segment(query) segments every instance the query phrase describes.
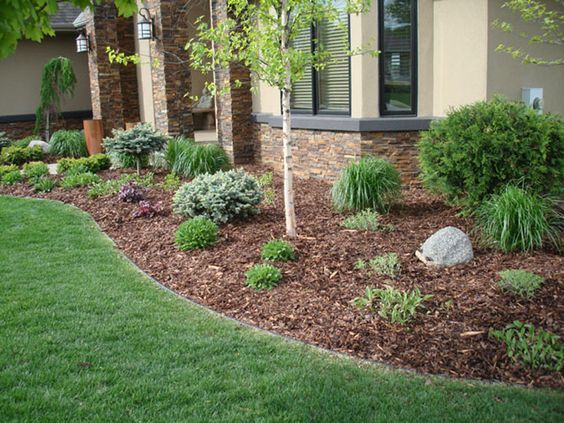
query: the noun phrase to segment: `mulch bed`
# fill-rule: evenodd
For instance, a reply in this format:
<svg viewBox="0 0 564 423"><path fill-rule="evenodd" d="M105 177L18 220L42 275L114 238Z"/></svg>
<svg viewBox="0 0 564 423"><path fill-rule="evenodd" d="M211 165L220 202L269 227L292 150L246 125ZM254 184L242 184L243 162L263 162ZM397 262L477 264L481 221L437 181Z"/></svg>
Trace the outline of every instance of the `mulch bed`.
<svg viewBox="0 0 564 423"><path fill-rule="evenodd" d="M330 205L330 186L322 181L296 179L296 207L299 237L292 241L298 252L298 261L278 264L284 274L283 282L271 291L257 292L244 286L244 273L252 264L260 262L260 249L263 243L271 239L284 237L285 229L281 179L275 176L276 204L270 207L263 206L258 217L221 226L219 242L213 248L192 252L179 252L174 245L174 232L183 219L171 212L172 193L156 188L150 189L147 196L150 201L162 201L164 213L152 219L135 219L130 216L137 206L119 201L116 195L96 200L87 200L84 188L65 191L59 188L48 194L35 194L24 184L0 187L0 193L56 199L73 204L91 214L100 226L139 267L159 281L182 295L242 321L329 349L422 372L470 378L491 379L530 385L564 387L564 374L530 370L510 361L501 345L487 336L490 328L501 328L515 320L533 323L564 337L563 316L564 258L551 251L505 254L480 247L472 233L472 221L457 216L457 210L446 205L438 198L417 187L406 188L402 204L383 217L383 222L395 225L396 230L390 233L349 231L340 226L343 216L334 212ZM423 294L433 294L412 324L405 326L394 325L373 314L356 309L349 302L363 293L367 285L382 287L387 283L401 289L419 288ZM449 224L470 233L475 249L475 259L467 264L440 270L427 267L414 256L414 251L434 232ZM533 300L524 300L501 292L497 286L497 272L509 268L523 268L540 274L547 280ZM388 278L353 269L357 259L369 259L385 252L396 252L401 260L401 275L391 283ZM118 176L116 171L107 171L100 174L105 178ZM254 166L247 169L255 173L264 172L264 168Z"/></svg>

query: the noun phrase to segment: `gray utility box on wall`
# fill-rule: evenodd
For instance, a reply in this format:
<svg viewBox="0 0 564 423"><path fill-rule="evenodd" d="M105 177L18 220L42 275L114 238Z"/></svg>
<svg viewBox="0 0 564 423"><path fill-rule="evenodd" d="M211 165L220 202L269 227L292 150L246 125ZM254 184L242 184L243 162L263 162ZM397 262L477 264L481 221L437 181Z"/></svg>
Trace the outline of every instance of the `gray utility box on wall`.
<svg viewBox="0 0 564 423"><path fill-rule="evenodd" d="M544 99L543 98L543 88L522 88L522 101L528 106L532 108L538 112L536 113L542 114L543 112Z"/></svg>

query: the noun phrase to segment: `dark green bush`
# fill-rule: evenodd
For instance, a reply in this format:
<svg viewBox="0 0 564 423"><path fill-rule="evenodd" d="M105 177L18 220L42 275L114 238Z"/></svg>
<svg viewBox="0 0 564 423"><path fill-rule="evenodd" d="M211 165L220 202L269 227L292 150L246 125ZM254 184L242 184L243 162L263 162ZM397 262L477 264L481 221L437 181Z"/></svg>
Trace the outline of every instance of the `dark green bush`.
<svg viewBox="0 0 564 423"><path fill-rule="evenodd" d="M503 191L492 196L484 202L477 212L476 219L478 226L481 230L482 239L488 244L507 252L518 250L523 251L529 251L533 249L542 247L547 240L554 242L559 240L557 217L552 206L549 201L535 194L530 193L516 186L508 185Z"/></svg>
<svg viewBox="0 0 564 423"><path fill-rule="evenodd" d="M165 158L169 169L178 175L189 177L193 177L203 174L208 173L212 174L221 170L226 170L230 168L230 162L228 157L224 150L218 145L214 144L197 144L190 139L180 138L169 140L165 154Z"/></svg>
<svg viewBox="0 0 564 423"><path fill-rule="evenodd" d="M401 182L399 173L392 164L385 160L374 157L364 157L360 161L349 164L341 173L332 190L332 199L335 209L340 212L347 211L358 211L369 209L381 212L388 211L390 207L399 197L401 193Z"/></svg>
<svg viewBox="0 0 564 423"><path fill-rule="evenodd" d="M544 194L560 189L564 174L564 125L560 117L546 114L540 115L522 103L497 98L487 102L480 102L452 110L445 119L436 121L432 124L431 129L423 134L419 145L419 158L424 184L434 192L445 194L449 200L471 208L478 206L488 195L495 193L507 184L519 180L532 192Z"/></svg>
<svg viewBox="0 0 564 423"><path fill-rule="evenodd" d="M272 289L279 283L282 278L281 270L269 264L255 264L245 273L247 286L259 290Z"/></svg>
<svg viewBox="0 0 564 423"><path fill-rule="evenodd" d="M176 232L175 241L178 249L182 251L205 248L212 245L217 241L218 231L218 227L212 220L202 217L196 217L181 224Z"/></svg>
<svg viewBox="0 0 564 423"><path fill-rule="evenodd" d="M29 148L30 147L21 147L11 146L3 148L0 154L0 163L8 164L21 165L24 163L32 161L38 161L42 159L43 153L41 147L37 146Z"/></svg>
<svg viewBox="0 0 564 423"><path fill-rule="evenodd" d="M28 178L32 179L41 177L48 174L49 169L46 163L40 162L30 162L23 165L23 174Z"/></svg>
<svg viewBox="0 0 564 423"><path fill-rule="evenodd" d="M265 260L280 261L287 261L295 259L295 252L293 246L287 242L283 240L272 240L263 245L261 252L261 258Z"/></svg>
<svg viewBox="0 0 564 423"><path fill-rule="evenodd" d="M107 169L111 166L111 162L108 156L104 154L96 154L88 157L78 158L66 158L60 159L57 163L57 173L83 173L87 172L94 173Z"/></svg>
<svg viewBox="0 0 564 423"><path fill-rule="evenodd" d="M85 138L83 132L78 130L59 130L52 134L49 143L49 153L59 156L76 158L88 156Z"/></svg>

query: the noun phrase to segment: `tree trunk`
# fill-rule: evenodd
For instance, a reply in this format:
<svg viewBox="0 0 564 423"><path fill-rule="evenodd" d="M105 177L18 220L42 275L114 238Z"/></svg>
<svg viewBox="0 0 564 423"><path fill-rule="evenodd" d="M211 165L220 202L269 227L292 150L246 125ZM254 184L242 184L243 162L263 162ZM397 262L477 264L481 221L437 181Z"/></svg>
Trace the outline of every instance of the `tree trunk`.
<svg viewBox="0 0 564 423"><path fill-rule="evenodd" d="M141 162L140 156L138 155L136 155L136 163L137 175L140 176Z"/></svg>
<svg viewBox="0 0 564 423"><path fill-rule="evenodd" d="M45 113L45 142L49 143L50 137L50 113L48 109Z"/></svg>
<svg viewBox="0 0 564 423"><path fill-rule="evenodd" d="M284 173L284 196L286 227L286 232L289 237L296 237L296 222L294 202L293 175L292 145L291 132L291 113L290 109L291 85L291 72L289 60L286 60L284 65L285 77L285 86L282 92L282 107L283 127L282 125L283 139ZM290 13L287 0L282 0L281 4L283 33L281 37L281 49L282 57L287 57L289 38L289 15Z"/></svg>

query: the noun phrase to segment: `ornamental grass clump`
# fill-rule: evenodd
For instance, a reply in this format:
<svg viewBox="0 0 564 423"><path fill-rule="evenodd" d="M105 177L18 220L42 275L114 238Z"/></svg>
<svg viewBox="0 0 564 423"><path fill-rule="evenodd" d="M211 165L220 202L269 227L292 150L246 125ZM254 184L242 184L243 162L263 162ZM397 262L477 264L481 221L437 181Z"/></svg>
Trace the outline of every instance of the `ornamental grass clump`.
<svg viewBox="0 0 564 423"><path fill-rule="evenodd" d="M493 195L481 205L477 212L476 220L481 233L482 240L487 244L500 249L505 252L518 251L528 251L541 247L548 241L558 244L559 240L559 227L562 220L562 216L557 215L550 201L536 194L528 192L519 187L508 185L498 194Z"/></svg>
<svg viewBox="0 0 564 423"><path fill-rule="evenodd" d="M269 264L255 264L245 273L246 281L246 286L259 290L268 290L273 288L278 285L282 278L282 272L276 267Z"/></svg>
<svg viewBox="0 0 564 423"><path fill-rule="evenodd" d="M365 157L359 161L349 164L342 172L332 188L332 201L335 208L338 212L351 211L360 211L368 209L380 212L387 212L393 203L397 201L401 193L401 182L399 173L392 164L385 160L374 157Z"/></svg>
<svg viewBox="0 0 564 423"><path fill-rule="evenodd" d="M501 279L498 282L498 286L504 291L525 298L532 298L537 290L541 287L544 282L544 278L534 273L519 269L515 270L511 269L509 270L505 270L498 273Z"/></svg>
<svg viewBox="0 0 564 423"><path fill-rule="evenodd" d="M246 217L257 213L259 205L262 199L262 193L255 178L240 170L220 171L214 174L207 174L199 175L190 182L180 187L173 197L173 211L181 216L190 217L202 216L210 219L217 223L225 223L237 217Z"/></svg>
<svg viewBox="0 0 564 423"><path fill-rule="evenodd" d="M221 170L228 170L230 166L229 158L225 152L219 145L213 144L196 144L193 140L181 137L169 140L165 153L165 159L167 163L167 167L173 172L178 175L191 178L206 173L215 173Z"/></svg>
<svg viewBox="0 0 564 423"><path fill-rule="evenodd" d="M282 240L271 240L263 245L261 252L261 257L263 260L278 261L289 261L295 259L295 254L294 247L286 241Z"/></svg>
<svg viewBox="0 0 564 423"><path fill-rule="evenodd" d="M124 130L118 129L112 131L113 137L104 139L104 145L108 153L126 154L135 157L138 176L143 158L152 153L162 150L165 146L167 142L167 137L157 131L148 123L142 123L130 129Z"/></svg>
<svg viewBox="0 0 564 423"><path fill-rule="evenodd" d="M85 138L83 132L78 130L57 130L51 137L49 144L49 153L58 156L76 158L88 156Z"/></svg>
<svg viewBox="0 0 564 423"><path fill-rule="evenodd" d="M40 177L36 179L35 179L33 184L33 188L35 192L39 192L43 193L50 192L56 187L56 182L53 180L47 177Z"/></svg>
<svg viewBox="0 0 564 423"><path fill-rule="evenodd" d="M206 248L216 243L218 234L218 227L212 220L202 217L196 217L181 224L177 230L175 237L175 242L179 250L183 251Z"/></svg>

